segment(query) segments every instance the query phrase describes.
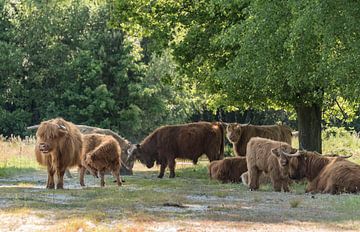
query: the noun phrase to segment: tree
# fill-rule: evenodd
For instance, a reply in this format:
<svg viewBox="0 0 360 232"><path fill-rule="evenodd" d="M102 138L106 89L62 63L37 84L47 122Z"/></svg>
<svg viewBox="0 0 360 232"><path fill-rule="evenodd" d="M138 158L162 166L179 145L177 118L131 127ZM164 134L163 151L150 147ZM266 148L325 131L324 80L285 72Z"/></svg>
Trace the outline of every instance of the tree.
<svg viewBox="0 0 360 232"><path fill-rule="evenodd" d="M179 19L183 24L185 35L174 47L174 54L181 66L206 93L212 93L214 106L220 107L255 108L261 109L274 108L284 108L296 111L298 122L300 147L304 149L313 150L321 152L321 132L322 112L325 101L340 96L349 101L358 101L360 81L357 77L360 68L356 63L360 56L359 33L360 25L356 23L360 18L360 7L356 2L324 1L278 1L274 2L262 0L248 1L225 1L214 0L206 2L200 1L192 4L186 15L188 21Z"/></svg>
<svg viewBox="0 0 360 232"><path fill-rule="evenodd" d="M321 119L324 100L330 98L342 96L350 100L357 100L359 93L357 88L360 84L357 74L360 70L354 63L360 56L359 44L360 34L354 32L359 31L360 25L353 23L360 19L360 6L353 2L344 3L339 1L280 1L275 3L264 1L253 1L249 9L249 15L244 23L239 42L241 46L236 57L224 68L218 73L227 74L224 83L231 82L235 85L229 85L229 94L233 100L238 99L276 103L278 105L291 106L296 110L298 121L300 147L309 150L315 150L321 152ZM242 94L232 94L245 91L246 97Z"/></svg>

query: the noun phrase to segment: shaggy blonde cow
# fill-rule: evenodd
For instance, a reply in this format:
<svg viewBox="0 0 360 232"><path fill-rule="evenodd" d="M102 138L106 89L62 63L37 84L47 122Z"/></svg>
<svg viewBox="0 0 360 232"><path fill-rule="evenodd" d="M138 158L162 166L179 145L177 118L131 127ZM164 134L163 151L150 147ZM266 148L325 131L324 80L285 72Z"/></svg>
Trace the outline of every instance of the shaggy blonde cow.
<svg viewBox="0 0 360 232"><path fill-rule="evenodd" d="M282 188L285 192L289 191L289 184L290 180L287 174L285 169L283 168L286 163L283 163L284 160L279 160L276 156L272 154L272 150L279 147L283 150L289 153L295 153L297 149L293 149L288 143L257 137L255 137L250 139L248 143L246 153L249 183L249 188L252 190L257 190L259 187L259 178L262 172L269 175L272 184L275 191L281 191Z"/></svg>
<svg viewBox="0 0 360 232"><path fill-rule="evenodd" d="M66 169L70 167L80 165L80 158L82 146L82 135L75 125L61 118L55 118L41 123L36 134L36 140L35 153L37 161L42 165L47 166L48 178L46 188L52 189L55 188L54 174L57 174L57 180L56 189L63 189L63 177Z"/></svg>

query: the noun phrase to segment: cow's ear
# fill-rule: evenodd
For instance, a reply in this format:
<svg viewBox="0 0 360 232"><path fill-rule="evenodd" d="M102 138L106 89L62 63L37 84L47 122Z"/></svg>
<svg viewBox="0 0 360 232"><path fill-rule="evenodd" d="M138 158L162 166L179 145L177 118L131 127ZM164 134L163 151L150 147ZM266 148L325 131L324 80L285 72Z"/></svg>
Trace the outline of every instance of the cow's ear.
<svg viewBox="0 0 360 232"><path fill-rule="evenodd" d="M281 154L280 149L281 148L275 148L271 150L272 154L277 155L275 156L280 157Z"/></svg>

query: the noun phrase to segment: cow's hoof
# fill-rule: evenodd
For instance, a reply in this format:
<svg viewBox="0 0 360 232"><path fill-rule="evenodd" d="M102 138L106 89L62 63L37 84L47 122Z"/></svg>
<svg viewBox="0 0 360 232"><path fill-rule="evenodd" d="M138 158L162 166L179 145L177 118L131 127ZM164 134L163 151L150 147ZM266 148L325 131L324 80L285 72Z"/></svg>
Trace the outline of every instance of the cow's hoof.
<svg viewBox="0 0 360 232"><path fill-rule="evenodd" d="M158 178L161 178L159 179L163 178L163 175L158 175Z"/></svg>
<svg viewBox="0 0 360 232"><path fill-rule="evenodd" d="M63 185L57 185L56 189L63 189Z"/></svg>
<svg viewBox="0 0 360 232"><path fill-rule="evenodd" d="M46 188L49 189L54 189L55 187L55 185L47 185Z"/></svg>

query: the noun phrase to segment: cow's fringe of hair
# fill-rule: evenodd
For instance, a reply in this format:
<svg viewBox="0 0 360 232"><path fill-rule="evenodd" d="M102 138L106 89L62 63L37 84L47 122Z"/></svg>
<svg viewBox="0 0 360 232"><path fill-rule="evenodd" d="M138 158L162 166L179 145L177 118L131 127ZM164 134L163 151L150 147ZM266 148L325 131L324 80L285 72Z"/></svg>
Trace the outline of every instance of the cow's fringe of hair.
<svg viewBox="0 0 360 232"><path fill-rule="evenodd" d="M307 152L304 154L305 160L305 165L306 169L305 173L306 177L310 180L313 180L320 172L330 161L330 159L326 157L320 156L318 154L311 152Z"/></svg>

